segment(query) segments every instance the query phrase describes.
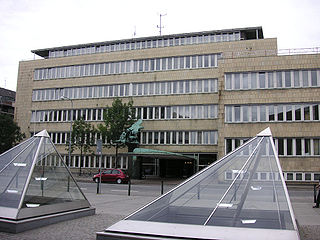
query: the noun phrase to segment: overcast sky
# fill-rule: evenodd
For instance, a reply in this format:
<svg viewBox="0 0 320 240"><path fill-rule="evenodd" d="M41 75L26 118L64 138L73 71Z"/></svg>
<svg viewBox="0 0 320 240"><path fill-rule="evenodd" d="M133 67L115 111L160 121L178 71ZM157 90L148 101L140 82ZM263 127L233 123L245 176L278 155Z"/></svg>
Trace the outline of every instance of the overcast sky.
<svg viewBox="0 0 320 240"><path fill-rule="evenodd" d="M262 26L265 38L278 38L278 49L320 47L320 0L269 0L265 1L253 0L196 0L192 1L186 0L117 0L113 1L107 0L0 0L0 86L16 91L16 86L19 61L24 60L30 60L34 58L31 50L77 44L131 38L136 30L136 37L152 36L159 35L159 13L168 14L162 18L163 26L162 35L168 34L194 32L224 29Z"/></svg>

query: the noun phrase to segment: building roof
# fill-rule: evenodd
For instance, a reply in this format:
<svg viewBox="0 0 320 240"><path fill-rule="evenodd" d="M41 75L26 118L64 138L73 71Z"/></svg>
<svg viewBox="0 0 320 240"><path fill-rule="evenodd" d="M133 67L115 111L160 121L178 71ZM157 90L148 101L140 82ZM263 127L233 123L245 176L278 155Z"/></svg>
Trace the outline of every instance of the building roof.
<svg viewBox="0 0 320 240"><path fill-rule="evenodd" d="M260 40L262 37L263 39L263 34L262 27L261 26L257 27L239 28L231 29L215 30L209 31L193 32L189 33L173 34L167 35L155 36L136 38L125 39L119 40L115 40L100 42L89 43L72 45L63 46L50 48L45 48L41 49L33 50L31 52L39 56L46 58L49 56L49 51L63 50L76 48L80 48L92 46L99 46L109 44L122 43L126 42L139 41L148 40L163 39L177 37L182 37L195 36L202 35L215 34L233 32L237 31L242 32L250 33L253 32L258 31Z"/></svg>
<svg viewBox="0 0 320 240"><path fill-rule="evenodd" d="M15 99L16 92L8 89L2 88L0 86L0 96L7 96Z"/></svg>

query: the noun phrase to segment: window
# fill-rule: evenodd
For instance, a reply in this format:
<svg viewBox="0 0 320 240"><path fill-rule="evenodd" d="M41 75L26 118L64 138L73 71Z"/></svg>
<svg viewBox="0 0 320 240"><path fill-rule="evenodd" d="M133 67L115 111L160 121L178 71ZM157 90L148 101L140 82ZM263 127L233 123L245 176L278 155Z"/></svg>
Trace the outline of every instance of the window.
<svg viewBox="0 0 320 240"><path fill-rule="evenodd" d="M317 71L313 70L311 72L311 86L317 86Z"/></svg>
<svg viewBox="0 0 320 240"><path fill-rule="evenodd" d="M302 71L302 78L303 86L305 87L309 86L308 75L308 71Z"/></svg>
<svg viewBox="0 0 320 240"><path fill-rule="evenodd" d="M159 132L155 132L153 133L154 135L154 140L153 144L159 144Z"/></svg>
<svg viewBox="0 0 320 240"><path fill-rule="evenodd" d="M304 109L304 120L310 120L310 107L309 106L305 106Z"/></svg>
<svg viewBox="0 0 320 240"><path fill-rule="evenodd" d="M300 80L299 71L294 71L294 85L295 87L299 87L300 85Z"/></svg>
<svg viewBox="0 0 320 240"><path fill-rule="evenodd" d="M232 88L232 74L226 74L225 79L225 89L227 90L231 90Z"/></svg>
<svg viewBox="0 0 320 240"><path fill-rule="evenodd" d="M240 122L240 106L234 106L235 116L235 122Z"/></svg>
<svg viewBox="0 0 320 240"><path fill-rule="evenodd" d="M283 87L282 82L282 72L276 72L277 82L277 88L279 88Z"/></svg>
<svg viewBox="0 0 320 240"><path fill-rule="evenodd" d="M295 119L296 121L301 120L301 106L295 106Z"/></svg>
<svg viewBox="0 0 320 240"><path fill-rule="evenodd" d="M286 107L286 121L292 121L293 120L292 117L292 106L288 105Z"/></svg>
<svg viewBox="0 0 320 240"><path fill-rule="evenodd" d="M232 106L226 106L226 122L232 122Z"/></svg>
<svg viewBox="0 0 320 240"><path fill-rule="evenodd" d="M266 106L262 106L264 105L260 106L260 121L266 121Z"/></svg>
<svg viewBox="0 0 320 240"><path fill-rule="evenodd" d="M226 139L226 154L232 151L233 150L232 147L232 139Z"/></svg>
<svg viewBox="0 0 320 240"><path fill-rule="evenodd" d="M243 122L248 122L249 120L249 107L247 106L243 106L242 108L243 118Z"/></svg>
<svg viewBox="0 0 320 240"><path fill-rule="evenodd" d="M261 88L265 88L266 87L265 84L266 78L265 80L266 73L264 72L259 72L259 87Z"/></svg>
<svg viewBox="0 0 320 240"><path fill-rule="evenodd" d="M278 139L278 154L280 155L284 155L284 139Z"/></svg>
<svg viewBox="0 0 320 240"><path fill-rule="evenodd" d="M319 105L314 105L312 106L313 114L313 120L319 120Z"/></svg>
<svg viewBox="0 0 320 240"><path fill-rule="evenodd" d="M234 85L235 85L234 89L237 89L235 90L240 89L240 74L234 74Z"/></svg>
<svg viewBox="0 0 320 240"><path fill-rule="evenodd" d="M310 149L310 139L305 139L304 141L305 151L305 155L310 155L311 154Z"/></svg>
<svg viewBox="0 0 320 240"><path fill-rule="evenodd" d="M291 72L285 72L285 87L291 87Z"/></svg>
<svg viewBox="0 0 320 240"><path fill-rule="evenodd" d="M269 106L269 121L274 121L275 119L274 110L274 106Z"/></svg>
<svg viewBox="0 0 320 240"><path fill-rule="evenodd" d="M314 151L314 155L320 155L320 139L313 139Z"/></svg>
<svg viewBox="0 0 320 240"><path fill-rule="evenodd" d="M293 146L292 148L293 143L292 139L287 139L287 155L290 156L288 155L293 155Z"/></svg>
<svg viewBox="0 0 320 240"><path fill-rule="evenodd" d="M302 155L302 143L301 145L302 141L301 139L296 139L296 155Z"/></svg>
<svg viewBox="0 0 320 240"><path fill-rule="evenodd" d="M258 120L257 117L257 106L253 106L251 107L252 113L252 122L256 122Z"/></svg>
<svg viewBox="0 0 320 240"><path fill-rule="evenodd" d="M256 89L257 87L257 77L256 73L251 73L251 89Z"/></svg>
<svg viewBox="0 0 320 240"><path fill-rule="evenodd" d="M248 89L248 81L249 81L248 77L248 73L243 73L242 76L242 81L243 87L241 88L245 89Z"/></svg>
<svg viewBox="0 0 320 240"><path fill-rule="evenodd" d="M283 106L279 105L281 106L277 106L277 111L278 115L277 113L278 121L283 121L284 120L283 111Z"/></svg>
<svg viewBox="0 0 320 240"><path fill-rule="evenodd" d="M268 75L268 88L273 88L274 87L274 83L273 72L269 72Z"/></svg>

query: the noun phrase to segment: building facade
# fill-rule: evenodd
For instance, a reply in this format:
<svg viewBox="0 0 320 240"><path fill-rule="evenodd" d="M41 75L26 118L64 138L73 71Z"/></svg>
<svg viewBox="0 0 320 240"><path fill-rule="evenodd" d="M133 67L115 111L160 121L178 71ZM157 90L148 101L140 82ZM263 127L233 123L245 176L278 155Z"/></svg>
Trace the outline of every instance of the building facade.
<svg viewBox="0 0 320 240"><path fill-rule="evenodd" d="M143 129L140 136L140 147L166 151L193 156L195 161L151 158L144 157L141 161L143 175L185 177L203 168L237 147L249 138L269 126L273 134L280 159L287 180L312 181L320 178L320 125L319 121L320 87L320 54L279 55L277 47L277 39L273 38L264 39L262 27L246 28L139 38L35 50L33 52L44 59L20 62L18 79L15 118L24 133L31 135L46 128L64 158L68 159L66 144L71 120L82 118L96 125L102 122L105 107L111 105L114 98L119 97L125 102L133 99L137 117L143 118ZM70 163L71 169L77 169L80 165L90 171L99 165L96 156L87 155L80 164L79 154L74 151ZM103 149L102 167L112 167L115 160L113 149ZM128 168L131 159L123 154L116 165L122 168ZM54 159L49 159L45 164L55 165Z"/></svg>
<svg viewBox="0 0 320 240"><path fill-rule="evenodd" d="M13 91L8 89L2 88L0 88L0 112L1 114L5 114L11 116L13 119L14 115L14 109L15 97L16 93Z"/></svg>

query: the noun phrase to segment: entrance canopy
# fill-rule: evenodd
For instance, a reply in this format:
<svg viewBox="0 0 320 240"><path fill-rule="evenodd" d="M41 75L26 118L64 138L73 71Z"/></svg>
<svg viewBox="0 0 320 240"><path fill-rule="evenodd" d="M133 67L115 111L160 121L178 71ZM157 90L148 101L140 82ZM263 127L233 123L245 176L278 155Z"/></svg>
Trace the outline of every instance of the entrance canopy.
<svg viewBox="0 0 320 240"><path fill-rule="evenodd" d="M256 239L265 240L269 239L298 240L299 236L295 219L282 173L280 163L275 148L270 129L268 128L220 160L207 167L164 195L102 232L97 234L97 239L219 239L242 239L251 240Z"/></svg>
<svg viewBox="0 0 320 240"><path fill-rule="evenodd" d="M133 156L146 157L162 159L168 159L187 160L196 160L193 157L181 154L170 152L157 150L151 149L139 148L135 148L132 153L130 152L129 152L124 155Z"/></svg>

